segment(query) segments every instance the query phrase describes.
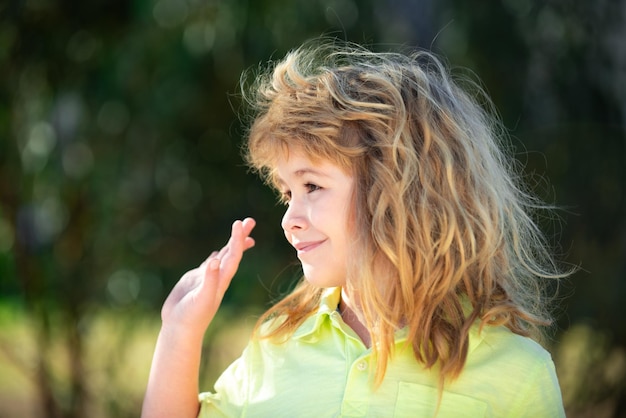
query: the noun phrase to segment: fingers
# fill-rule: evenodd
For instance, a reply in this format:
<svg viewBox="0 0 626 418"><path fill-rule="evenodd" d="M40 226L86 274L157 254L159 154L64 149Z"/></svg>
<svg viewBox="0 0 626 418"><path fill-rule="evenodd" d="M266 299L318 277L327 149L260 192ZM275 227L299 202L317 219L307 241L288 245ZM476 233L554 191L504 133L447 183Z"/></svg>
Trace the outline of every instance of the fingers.
<svg viewBox="0 0 626 418"><path fill-rule="evenodd" d="M252 248L255 244L255 240L249 236L256 223L255 219L247 217L243 221L239 220L235 221L231 229L231 237L225 246L219 251L213 251L209 256L199 267L205 267L209 260L215 258L222 259L226 254L231 252L240 248L244 251ZM243 244L239 243L243 240Z"/></svg>
<svg viewBox="0 0 626 418"><path fill-rule="evenodd" d="M220 257L217 257L219 253L217 251L213 251L201 264L198 268L205 268L207 265L212 259L218 258Z"/></svg>
<svg viewBox="0 0 626 418"><path fill-rule="evenodd" d="M229 279L235 274L244 251L251 248L255 245L255 240L249 236L252 230L256 226L256 221L252 218L246 218L243 220L236 220L232 225L230 238L225 246L219 251L213 251L209 257L202 263L201 268L218 267L214 270L220 270L219 276L230 276Z"/></svg>
<svg viewBox="0 0 626 418"><path fill-rule="evenodd" d="M200 266L185 273L171 291L162 308L162 316L164 320L172 317L172 313L175 309L180 317L188 314L194 317L211 318L217 310L226 291L239 266L244 251L254 246L254 239L249 236L255 225L254 219L249 218L233 222L230 238L225 246L219 251L214 251L204 260ZM200 312L204 308L204 313Z"/></svg>
<svg viewBox="0 0 626 418"><path fill-rule="evenodd" d="M222 258L227 255L237 258L241 257L242 252L254 246L255 242L254 239L249 236L256 223L254 219L250 218L246 218L242 221L238 220L233 223L231 230L231 236L227 244L219 253L219 258Z"/></svg>
<svg viewBox="0 0 626 418"><path fill-rule="evenodd" d="M231 236L226 246L220 251L219 256L221 263L220 268L229 273L232 268L236 269L244 251L244 243L246 236L244 230L244 225L242 221L238 220L233 223L231 230Z"/></svg>
<svg viewBox="0 0 626 418"><path fill-rule="evenodd" d="M209 260L207 268L210 271L214 272L218 270L220 266L220 260L216 258L212 258L214 259Z"/></svg>
<svg viewBox="0 0 626 418"><path fill-rule="evenodd" d="M246 237L244 241L244 250L250 249L251 248L255 245L255 241L254 239L250 237Z"/></svg>
<svg viewBox="0 0 626 418"><path fill-rule="evenodd" d="M243 231L246 237L249 235L256 224L256 221L252 218L247 217L249 218L246 218L242 221Z"/></svg>
<svg viewBox="0 0 626 418"><path fill-rule="evenodd" d="M244 251L251 248L255 245L255 240L249 236L252 230L256 225L256 221L252 218L245 218L242 223L244 236L245 236L243 246Z"/></svg>

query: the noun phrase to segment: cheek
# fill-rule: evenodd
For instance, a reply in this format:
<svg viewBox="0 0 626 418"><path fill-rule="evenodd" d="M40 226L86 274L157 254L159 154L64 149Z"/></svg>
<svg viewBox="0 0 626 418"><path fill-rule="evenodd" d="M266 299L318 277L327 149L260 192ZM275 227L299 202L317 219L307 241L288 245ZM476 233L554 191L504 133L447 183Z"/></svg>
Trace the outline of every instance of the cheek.
<svg viewBox="0 0 626 418"><path fill-rule="evenodd" d="M362 207L366 207L367 204L365 199L363 193L358 191L358 185L352 181L348 190L344 190L343 198L342 213L346 220L346 228L350 230L350 231L354 231L356 214L357 214L357 208Z"/></svg>
<svg viewBox="0 0 626 418"><path fill-rule="evenodd" d="M347 234L351 239L355 239L358 235L357 224L358 226L357 217L357 212L355 204L351 200L346 208L342 211L343 217L344 228Z"/></svg>

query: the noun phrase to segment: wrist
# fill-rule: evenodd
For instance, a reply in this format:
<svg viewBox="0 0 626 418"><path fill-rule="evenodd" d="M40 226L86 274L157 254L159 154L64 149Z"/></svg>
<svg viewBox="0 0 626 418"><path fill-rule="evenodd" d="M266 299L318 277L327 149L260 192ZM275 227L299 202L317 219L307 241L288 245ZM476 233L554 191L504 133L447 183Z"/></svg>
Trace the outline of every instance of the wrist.
<svg viewBox="0 0 626 418"><path fill-rule="evenodd" d="M177 323L166 323L162 323L159 335L159 339L163 339L171 343L175 343L195 346L202 345L205 332L205 329L195 326L189 326Z"/></svg>

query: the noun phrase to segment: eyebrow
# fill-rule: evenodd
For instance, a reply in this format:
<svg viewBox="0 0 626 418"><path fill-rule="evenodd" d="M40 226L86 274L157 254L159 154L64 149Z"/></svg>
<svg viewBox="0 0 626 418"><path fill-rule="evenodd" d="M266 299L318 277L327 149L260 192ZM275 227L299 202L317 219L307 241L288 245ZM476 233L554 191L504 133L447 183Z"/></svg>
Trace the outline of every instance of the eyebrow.
<svg viewBox="0 0 626 418"><path fill-rule="evenodd" d="M329 177L328 175L320 171L310 167L306 167L297 170L293 172L294 176L298 178L302 177L307 174L312 174L321 177ZM279 176L275 173L274 180L275 184L279 186L285 185L285 181Z"/></svg>

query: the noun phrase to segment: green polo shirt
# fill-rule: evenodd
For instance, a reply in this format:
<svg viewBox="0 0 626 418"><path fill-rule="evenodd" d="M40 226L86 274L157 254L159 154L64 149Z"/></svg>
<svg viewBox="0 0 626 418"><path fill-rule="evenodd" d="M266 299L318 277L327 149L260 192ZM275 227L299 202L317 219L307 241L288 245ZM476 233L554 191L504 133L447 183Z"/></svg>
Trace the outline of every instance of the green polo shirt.
<svg viewBox="0 0 626 418"><path fill-rule="evenodd" d="M382 385L375 390L372 386L372 377L369 363L371 352L344 322L336 310L340 296L340 288L326 290L317 313L306 320L288 341L278 345L266 339L252 339L239 359L227 368L215 384L215 393L200 393L201 411L199 417L261 417L280 418L309 417L313 418L340 417L433 417L438 399L437 370L428 370L416 361L411 348L405 349L406 329L396 333L396 352L390 361ZM437 418L515 417L546 418L565 417L560 391L551 355L533 340L514 334L504 327L485 327L480 334L476 326L471 330L467 362L459 378L446 385Z"/></svg>

